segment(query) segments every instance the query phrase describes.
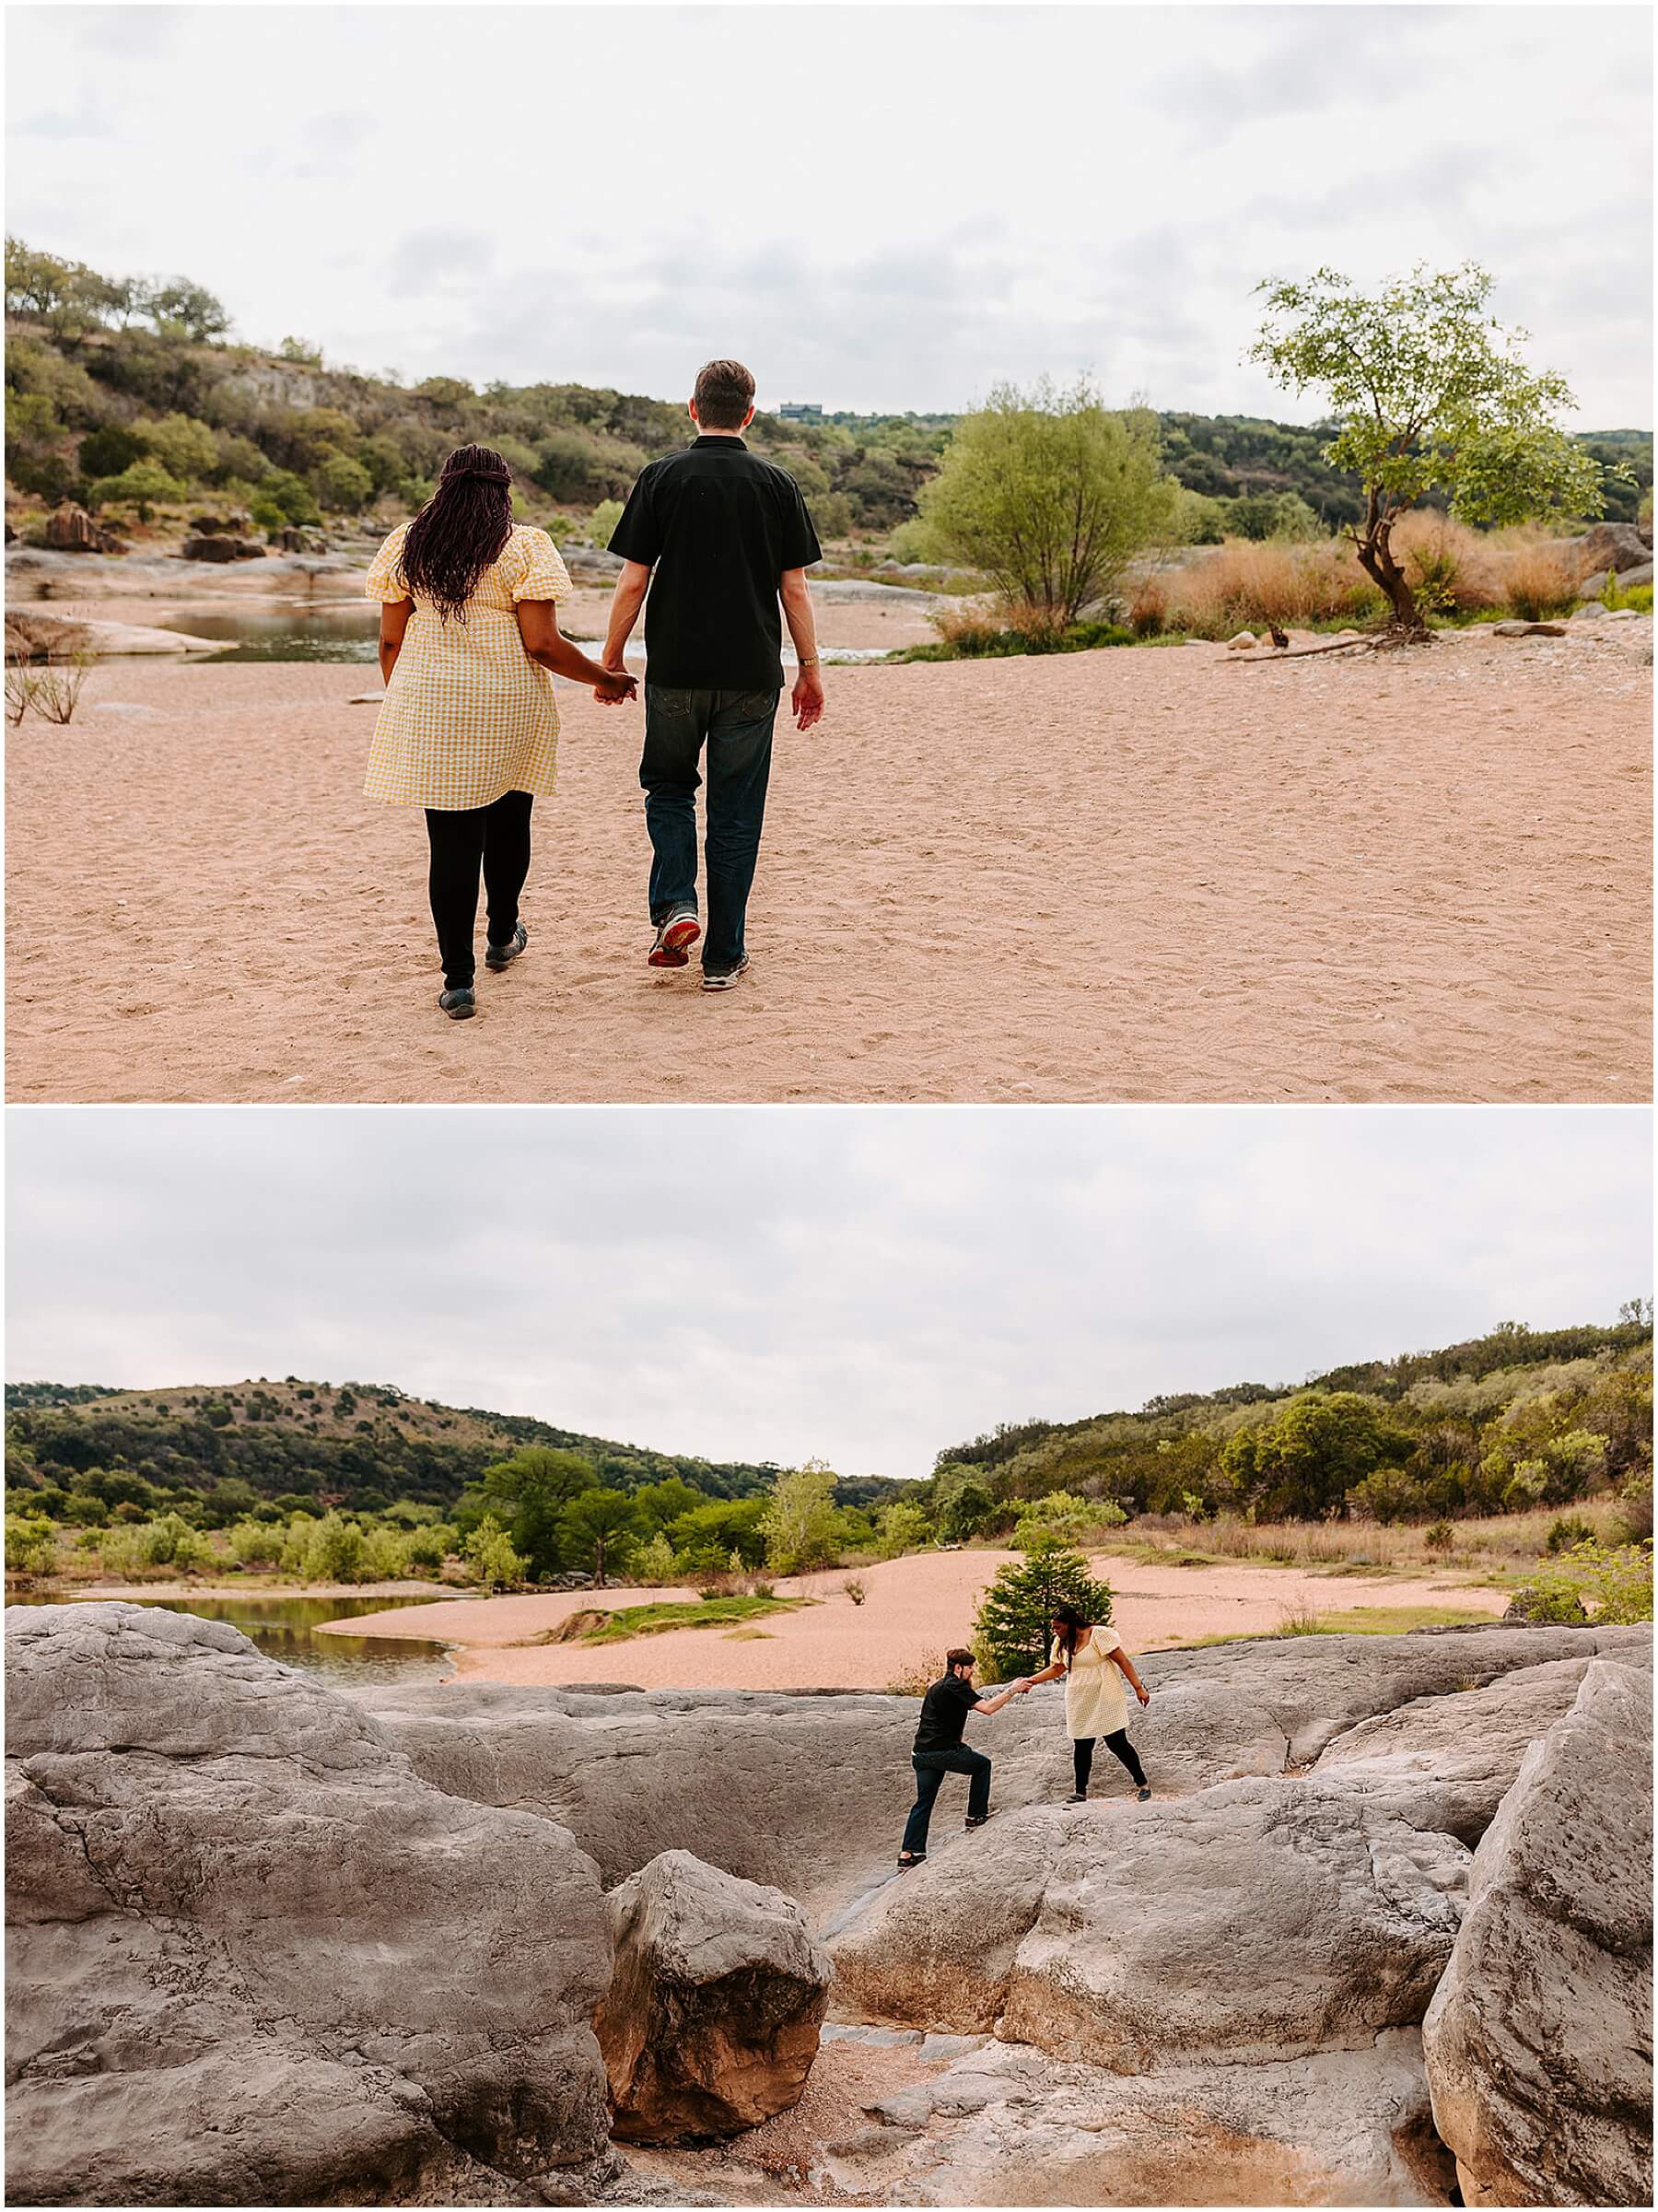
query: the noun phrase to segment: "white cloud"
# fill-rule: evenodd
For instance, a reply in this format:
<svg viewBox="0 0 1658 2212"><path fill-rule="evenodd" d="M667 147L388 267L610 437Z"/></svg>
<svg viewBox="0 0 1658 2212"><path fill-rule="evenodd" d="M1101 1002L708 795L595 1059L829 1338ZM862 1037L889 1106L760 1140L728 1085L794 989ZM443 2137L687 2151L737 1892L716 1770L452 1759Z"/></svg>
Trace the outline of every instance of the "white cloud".
<svg viewBox="0 0 1658 2212"><path fill-rule="evenodd" d="M845 1473L922 1474L939 1449L1008 1419L1079 1416L1243 1379L1294 1383L1317 1367L1454 1340L1510 1317L1542 1326L1601 1318L1650 1288L1650 1115L1635 1109L291 1109L109 1113L39 1108L12 1117L8 1358L14 1377L156 1386L283 1374L393 1381L413 1391L666 1448L758 1460L823 1454Z"/></svg>
<svg viewBox="0 0 1658 2212"><path fill-rule="evenodd" d="M1566 372L1588 425L1650 420L1651 18L1631 7L433 7L13 8L10 99L20 121L112 117L110 137L18 137L10 181L9 226L40 245L112 266L183 268L221 294L252 340L304 329L334 357L485 380L586 380L673 398L706 352L743 351L773 397L918 410L959 406L998 379L1094 370L1114 397L1143 388L1158 405L1311 415L1244 364L1259 277L1332 263L1368 281L1417 261L1484 260L1499 276L1498 311L1535 332L1535 357ZM420 256L411 240L486 238L489 257ZM223 146L180 121L235 112Z"/></svg>

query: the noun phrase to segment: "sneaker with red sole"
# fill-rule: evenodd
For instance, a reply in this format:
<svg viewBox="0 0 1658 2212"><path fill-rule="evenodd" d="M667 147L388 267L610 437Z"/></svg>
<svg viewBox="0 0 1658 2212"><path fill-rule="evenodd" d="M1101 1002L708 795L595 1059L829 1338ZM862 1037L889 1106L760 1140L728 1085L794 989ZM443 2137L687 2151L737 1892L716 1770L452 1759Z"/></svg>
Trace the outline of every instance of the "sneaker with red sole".
<svg viewBox="0 0 1658 2212"><path fill-rule="evenodd" d="M701 935L700 921L695 914L683 910L669 917L659 930L652 948L648 956L648 965L657 967L681 968L688 965L690 948Z"/></svg>

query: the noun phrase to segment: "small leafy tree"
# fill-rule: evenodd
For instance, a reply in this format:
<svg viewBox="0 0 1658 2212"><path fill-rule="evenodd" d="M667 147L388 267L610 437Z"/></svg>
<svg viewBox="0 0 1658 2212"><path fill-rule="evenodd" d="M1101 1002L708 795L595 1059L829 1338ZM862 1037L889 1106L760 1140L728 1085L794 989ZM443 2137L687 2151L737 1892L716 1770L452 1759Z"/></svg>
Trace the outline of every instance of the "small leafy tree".
<svg viewBox="0 0 1658 2212"><path fill-rule="evenodd" d="M1391 544L1397 518L1430 492L1442 494L1454 517L1469 523L1512 524L1553 509L1586 518L1603 511L1600 467L1555 419L1574 402L1560 375L1529 370L1517 350L1527 334L1505 331L1486 310L1495 280L1476 263L1432 274L1421 265L1366 298L1337 271L1323 267L1307 282L1268 281L1263 327L1248 356L1295 393L1320 391L1338 421L1337 435L1324 452L1332 466L1359 474L1365 501L1364 519L1350 532L1360 565L1389 601L1395 633L1407 639L1429 633L1411 582Z"/></svg>
<svg viewBox="0 0 1658 2212"><path fill-rule="evenodd" d="M621 520L624 509L622 502L615 499L607 499L600 503L593 510L589 520L588 533L590 543L601 548L607 547L611 537Z"/></svg>
<svg viewBox="0 0 1658 2212"><path fill-rule="evenodd" d="M832 1562L838 1550L839 1524L834 1495L835 1477L824 1462L810 1460L800 1468L778 1474L763 1525L766 1539L766 1564L776 1572L787 1574L802 1573Z"/></svg>
<svg viewBox="0 0 1658 2212"><path fill-rule="evenodd" d="M933 1536L926 1514L917 1504L901 1499L884 1508L879 1518L878 1552L882 1559L892 1559L929 1545Z"/></svg>
<svg viewBox="0 0 1658 2212"><path fill-rule="evenodd" d="M51 1573L56 1562L57 1532L50 1521L41 1518L6 1516L5 1527L5 1562L6 1573L30 1576Z"/></svg>
<svg viewBox="0 0 1658 2212"><path fill-rule="evenodd" d="M515 1550L508 1537L493 1516L486 1516L467 1538L461 1553L475 1580L485 1589L495 1590L523 1581L528 1564Z"/></svg>
<svg viewBox="0 0 1658 2212"><path fill-rule="evenodd" d="M131 464L117 475L95 481L89 488L88 497L95 508L115 502L134 506L141 521L148 523L155 504L181 502L186 497L186 486L169 474L158 460L147 456Z"/></svg>
<svg viewBox="0 0 1658 2212"><path fill-rule="evenodd" d="M996 1512L996 1501L989 1488L971 1473L964 1471L944 1491L938 1510L940 1534L951 1542L967 1542L984 1527Z"/></svg>
<svg viewBox="0 0 1658 2212"><path fill-rule="evenodd" d="M569 1504L583 1492L597 1487L597 1477L590 1459L569 1450L529 1445L485 1468L475 1489L468 1491L459 1510L463 1522L477 1520L485 1511L494 1516L509 1535L514 1547L536 1576L549 1574L567 1563L573 1538L565 1517Z"/></svg>
<svg viewBox="0 0 1658 2212"><path fill-rule="evenodd" d="M604 1586L608 1564L626 1552L639 1525L632 1499L624 1492L608 1488L593 1488L581 1491L565 1509L562 1525L569 1548L590 1562L595 1585Z"/></svg>
<svg viewBox="0 0 1658 2212"><path fill-rule="evenodd" d="M1049 1624L1053 1609L1062 1602L1075 1607L1091 1623L1106 1624L1111 1619L1112 1594L1108 1585L1091 1576L1086 1560L1077 1551L1048 1542L1034 1548L1023 1563L1002 1567L986 1591L975 1620L975 1645L987 1676L998 1680L1036 1670L1046 1663L1051 1639Z"/></svg>
<svg viewBox="0 0 1658 2212"><path fill-rule="evenodd" d="M672 1547L664 1532L660 1529L634 1553L629 1572L638 1583L649 1586L665 1586L678 1580L679 1569Z"/></svg>
<svg viewBox="0 0 1658 2212"><path fill-rule="evenodd" d="M1135 555L1170 530L1175 508L1175 485L1162 474L1156 418L1148 411L1109 412L1086 379L1067 391L1044 380L1028 392L1008 383L993 389L985 405L963 417L919 502L926 531L942 552L987 573L1010 608L1033 626L1062 630L1109 592Z"/></svg>

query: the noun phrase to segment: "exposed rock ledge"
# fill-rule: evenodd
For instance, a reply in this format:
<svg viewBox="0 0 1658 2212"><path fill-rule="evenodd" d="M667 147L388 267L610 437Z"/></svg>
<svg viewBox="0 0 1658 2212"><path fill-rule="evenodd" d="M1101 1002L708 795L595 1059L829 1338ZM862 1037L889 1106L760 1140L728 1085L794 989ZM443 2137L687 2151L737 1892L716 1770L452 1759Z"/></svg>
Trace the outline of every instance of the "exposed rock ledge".
<svg viewBox="0 0 1658 2212"><path fill-rule="evenodd" d="M1108 1785L1086 1809L1064 1809L1068 1761L1055 1715L1031 1700L987 1726L999 1817L970 1838L946 1798L925 1867L893 1878L915 1704L892 1697L575 1692L469 1685L342 1695L261 1656L231 1629L113 1603L8 1614L12 2193L41 2204L753 2202L695 2161L727 2154L652 2152L625 2169L609 2148L605 2074L590 2024L612 1983L613 1888L666 1853L696 1854L695 1890L719 1951L720 1876L774 1885L806 1904L834 1960L838 2019L954 2029L966 2039L820 2128L789 2192L882 2203L1132 2202L1448 2203L1447 2140L1483 2201L1585 2203L1651 2167L1638 2115L1569 2065L1549 2078L1577 2161L1569 2175L1524 2167L1522 2124L1502 2175L1482 2148L1525 2097L1519 2059L1481 2071L1457 2022L1477 1991L1517 2019L1489 1928L1528 1927L1523 1970L1541 1988L1581 1967L1532 1833L1564 1822L1601 1872L1590 1912L1598 1953L1596 2080L1638 2078L1643 2056L1638 1890L1647 1773L1570 1737L1612 1738L1652 1632L1530 1629L1237 1644L1145 1660L1155 1702L1135 1734L1160 1796L1145 1808ZM783 1900L736 1906L775 1925L753 1955L790 1971L817 1949ZM801 2107L753 2132L796 2126L841 2059L820 2056ZM737 2047L737 2021L715 2013L706 2048Z"/></svg>

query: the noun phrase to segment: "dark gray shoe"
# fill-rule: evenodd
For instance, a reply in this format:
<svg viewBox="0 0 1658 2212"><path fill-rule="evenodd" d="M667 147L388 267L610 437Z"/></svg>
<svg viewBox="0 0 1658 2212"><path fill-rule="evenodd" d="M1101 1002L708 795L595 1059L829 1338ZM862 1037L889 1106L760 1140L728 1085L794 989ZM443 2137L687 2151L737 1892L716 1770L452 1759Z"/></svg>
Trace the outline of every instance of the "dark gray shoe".
<svg viewBox="0 0 1658 2212"><path fill-rule="evenodd" d="M1074 1792L1064 1801L1067 1806L1075 1806L1083 1804L1087 1802L1087 1797L1085 1792Z"/></svg>
<svg viewBox="0 0 1658 2212"><path fill-rule="evenodd" d="M733 969L720 971L705 971L701 982L701 988L706 990L724 990L733 988L749 971L751 965L750 958L745 953Z"/></svg>
<svg viewBox="0 0 1658 2212"><path fill-rule="evenodd" d="M527 930L520 922L516 928L512 941L501 946L486 942L485 959L486 966L492 971L498 972L504 969L525 950L527 943Z"/></svg>
<svg viewBox="0 0 1658 2212"><path fill-rule="evenodd" d="M1138 1787L1136 1799L1139 1802L1146 1802L1151 1798L1152 1793L1149 1784Z"/></svg>
<svg viewBox="0 0 1658 2212"><path fill-rule="evenodd" d="M472 1018L476 1012L475 991L471 986L460 989L443 990L438 1001L438 1006L451 1020L458 1021Z"/></svg>

